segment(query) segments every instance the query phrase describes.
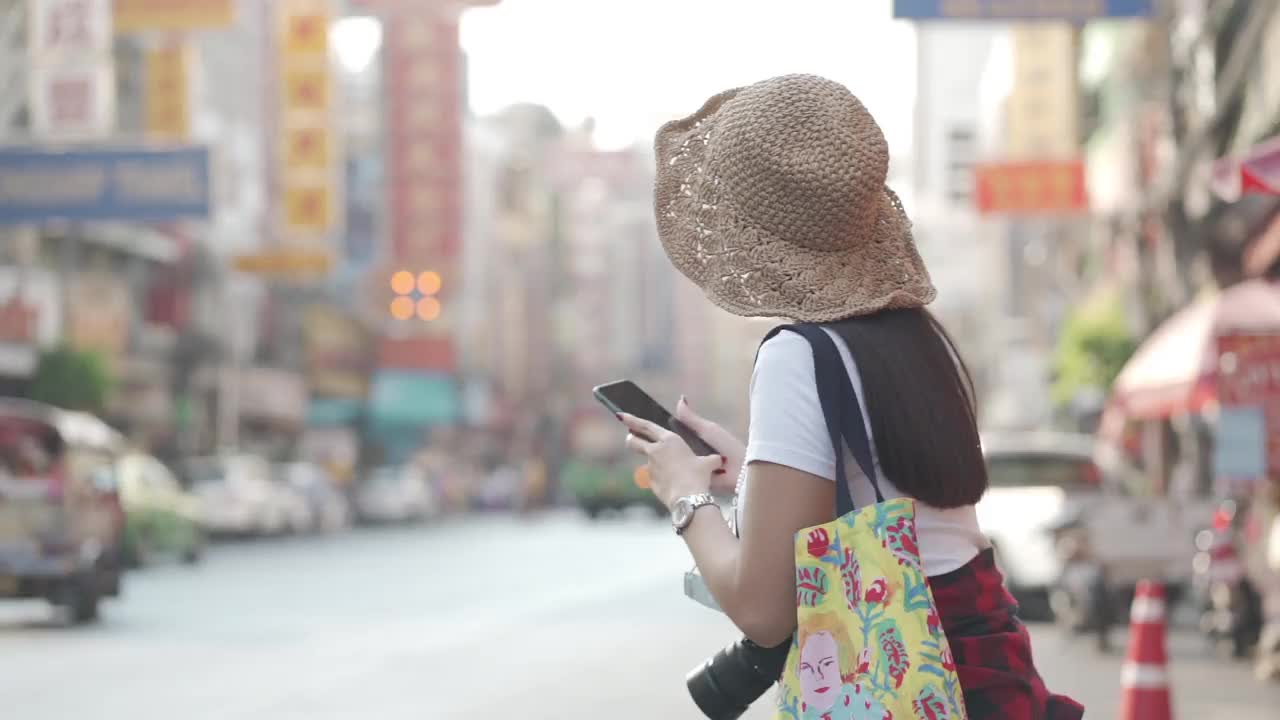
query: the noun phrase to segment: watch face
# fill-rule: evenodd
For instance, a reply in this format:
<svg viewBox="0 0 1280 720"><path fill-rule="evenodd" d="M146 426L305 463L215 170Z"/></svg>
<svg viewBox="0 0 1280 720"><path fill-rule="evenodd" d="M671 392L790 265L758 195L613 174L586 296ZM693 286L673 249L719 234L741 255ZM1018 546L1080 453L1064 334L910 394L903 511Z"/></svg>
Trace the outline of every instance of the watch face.
<svg viewBox="0 0 1280 720"><path fill-rule="evenodd" d="M690 501L686 498L679 498L671 510L671 517L673 525L680 529L688 523L692 510Z"/></svg>

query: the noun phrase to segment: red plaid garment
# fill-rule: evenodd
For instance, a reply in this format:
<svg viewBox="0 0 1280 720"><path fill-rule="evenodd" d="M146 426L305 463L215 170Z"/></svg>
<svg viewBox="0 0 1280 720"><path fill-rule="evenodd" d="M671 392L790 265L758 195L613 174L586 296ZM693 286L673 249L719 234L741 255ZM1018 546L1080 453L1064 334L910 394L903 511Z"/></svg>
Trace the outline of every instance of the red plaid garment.
<svg viewBox="0 0 1280 720"><path fill-rule="evenodd" d="M929 581L953 656L970 720L1077 720L1083 717L1084 707L1068 697L1050 693L1035 668L1028 631L1017 616L1017 604L1005 588L1002 575L996 567L992 550L988 549L960 569L943 575L930 577Z"/></svg>

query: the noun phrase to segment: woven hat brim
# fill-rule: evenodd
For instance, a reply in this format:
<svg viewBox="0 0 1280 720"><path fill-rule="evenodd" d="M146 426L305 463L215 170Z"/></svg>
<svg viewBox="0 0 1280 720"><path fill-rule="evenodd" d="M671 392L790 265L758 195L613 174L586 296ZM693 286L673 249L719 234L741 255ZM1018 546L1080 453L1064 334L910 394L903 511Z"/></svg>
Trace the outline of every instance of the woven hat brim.
<svg viewBox="0 0 1280 720"><path fill-rule="evenodd" d="M658 163L655 185L655 214L661 243L675 267L703 290L714 304L732 313L748 317L776 317L808 322L827 322L893 309L925 306L936 298L936 291L912 238L910 222L895 194L886 187L880 199L874 242L837 250L815 250L746 223L741 212L718 194L714 168L705 167L706 144L714 131L716 111L740 90L735 89L713 96L695 115L663 125L654 142Z"/></svg>

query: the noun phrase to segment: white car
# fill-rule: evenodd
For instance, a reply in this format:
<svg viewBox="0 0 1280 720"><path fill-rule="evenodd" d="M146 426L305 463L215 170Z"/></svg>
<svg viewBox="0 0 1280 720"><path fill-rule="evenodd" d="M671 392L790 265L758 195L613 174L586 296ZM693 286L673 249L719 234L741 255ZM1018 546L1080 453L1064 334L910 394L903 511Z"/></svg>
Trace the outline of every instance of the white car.
<svg viewBox="0 0 1280 720"><path fill-rule="evenodd" d="M309 507L310 521L309 529L322 532L333 532L349 527L351 519L351 512L347 500L326 471L317 465L305 462L286 463L278 469L282 481Z"/></svg>
<svg viewBox="0 0 1280 720"><path fill-rule="evenodd" d="M287 504L282 500L282 493L271 480L270 466L262 458L251 455L227 455L191 460L186 467L186 473L193 493L199 498L203 508L203 525L210 534L238 535L279 534L288 529L290 520Z"/></svg>
<svg viewBox="0 0 1280 720"><path fill-rule="evenodd" d="M356 488L355 498L358 516L364 521L377 523L422 520L434 514L437 510L435 499L423 473L411 466L377 468Z"/></svg>
<svg viewBox="0 0 1280 720"><path fill-rule="evenodd" d="M1055 542L1054 528L1069 520L1079 519L1091 552L1106 569L1110 587L1128 592L1143 578L1159 579L1178 587L1190 580L1194 534L1207 523L1213 507L1209 500L1191 503L1134 492L1142 484L1133 470L1098 454L1093 438L1083 435L1056 433L1017 433L982 437L991 487L977 506L980 524L995 546L997 557L1011 591L1022 600L1042 604L1062 574L1062 564Z"/></svg>

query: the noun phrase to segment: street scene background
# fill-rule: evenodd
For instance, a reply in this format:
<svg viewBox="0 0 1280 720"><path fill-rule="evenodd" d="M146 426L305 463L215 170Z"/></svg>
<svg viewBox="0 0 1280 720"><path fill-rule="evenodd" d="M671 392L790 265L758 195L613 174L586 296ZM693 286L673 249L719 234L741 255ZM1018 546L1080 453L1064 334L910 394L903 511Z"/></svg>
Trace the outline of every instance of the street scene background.
<svg viewBox="0 0 1280 720"><path fill-rule="evenodd" d="M745 438L749 381L757 344L778 319L742 319L717 310L667 263L653 223L653 132L719 91L788 72L817 73L846 84L877 117L892 150L889 184L902 199L939 294L933 306L972 368L992 488L978 512L1031 630L1037 662L1051 689L1080 699L1091 717L1115 716L1132 685L1126 621L1138 581L1154 580L1169 593L1167 682L1177 716L1271 718L1280 698L1280 69L1280 3L1267 0L928 1L544 0L0 0L0 688L5 717L30 720L74 718L608 718L697 717L684 676L741 633L681 591L692 562L623 446L623 429L590 395L593 385L630 378L668 408L680 397ZM763 699L745 717L772 717ZM1075 573L1105 579L1082 590Z"/></svg>

